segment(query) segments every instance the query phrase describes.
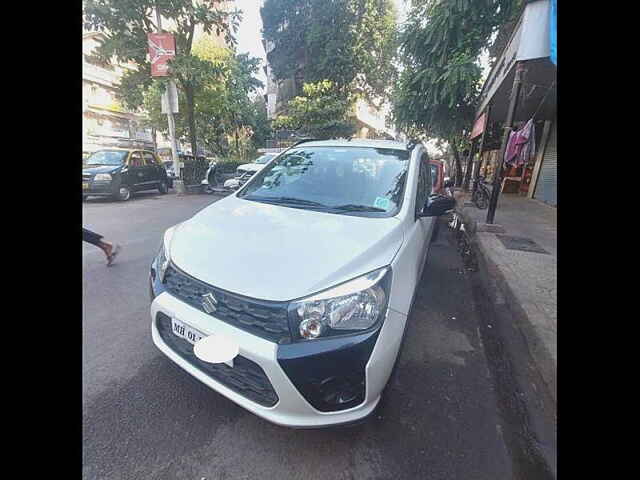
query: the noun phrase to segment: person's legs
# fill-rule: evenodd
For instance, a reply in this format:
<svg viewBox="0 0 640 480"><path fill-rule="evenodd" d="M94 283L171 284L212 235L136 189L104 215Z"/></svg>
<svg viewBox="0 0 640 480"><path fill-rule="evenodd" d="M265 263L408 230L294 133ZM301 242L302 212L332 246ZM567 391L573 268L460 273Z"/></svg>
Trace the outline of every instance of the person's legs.
<svg viewBox="0 0 640 480"><path fill-rule="evenodd" d="M111 265L116 255L121 248L117 245L115 246L109 242L102 240L103 236L100 235L87 229L83 228L83 240L96 246L102 250L105 254L107 258L107 265Z"/></svg>
<svg viewBox="0 0 640 480"><path fill-rule="evenodd" d="M87 229L83 228L83 241L87 242L96 246L100 246L100 242L103 237L100 235Z"/></svg>

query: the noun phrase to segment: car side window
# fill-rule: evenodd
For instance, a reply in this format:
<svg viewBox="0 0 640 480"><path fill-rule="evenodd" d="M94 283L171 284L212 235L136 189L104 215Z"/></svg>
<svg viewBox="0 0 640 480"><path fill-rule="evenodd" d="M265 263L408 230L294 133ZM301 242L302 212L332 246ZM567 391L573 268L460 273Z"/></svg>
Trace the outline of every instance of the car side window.
<svg viewBox="0 0 640 480"><path fill-rule="evenodd" d="M144 158L146 167L147 166L158 166L158 164L153 156L154 155L148 152L144 152Z"/></svg>
<svg viewBox="0 0 640 480"><path fill-rule="evenodd" d="M141 152L133 152L130 156L129 161L129 165L132 167L141 167L145 164L142 157Z"/></svg>
<svg viewBox="0 0 640 480"><path fill-rule="evenodd" d="M431 182L429 172L428 158L426 153L421 156L419 168L418 185L416 199L415 210L416 218L423 208L431 192Z"/></svg>

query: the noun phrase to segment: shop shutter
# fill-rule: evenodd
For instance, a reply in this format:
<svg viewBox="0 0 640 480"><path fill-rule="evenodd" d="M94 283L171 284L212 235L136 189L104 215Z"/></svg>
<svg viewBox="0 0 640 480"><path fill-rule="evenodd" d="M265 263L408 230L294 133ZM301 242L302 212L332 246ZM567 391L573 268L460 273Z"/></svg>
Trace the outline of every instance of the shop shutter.
<svg viewBox="0 0 640 480"><path fill-rule="evenodd" d="M557 143L556 122L554 121L549 134L549 138L543 156L541 168L537 183L536 189L533 197L552 205L557 206Z"/></svg>

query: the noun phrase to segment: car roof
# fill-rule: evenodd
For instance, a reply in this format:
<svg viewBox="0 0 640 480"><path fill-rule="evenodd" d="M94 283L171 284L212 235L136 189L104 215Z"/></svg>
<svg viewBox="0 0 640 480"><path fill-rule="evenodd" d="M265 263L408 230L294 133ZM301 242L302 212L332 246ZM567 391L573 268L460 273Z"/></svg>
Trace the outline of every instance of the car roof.
<svg viewBox="0 0 640 480"><path fill-rule="evenodd" d="M121 151L125 152L142 151L151 153L155 153L151 150L142 148L132 148L112 147L106 147L95 151L94 153L100 151Z"/></svg>
<svg viewBox="0 0 640 480"><path fill-rule="evenodd" d="M403 150L407 150L406 144L401 142L386 140L355 139L349 140L339 140L334 139L330 140L316 140L304 142L299 146L310 147L329 147L333 146L338 147L358 147L381 148Z"/></svg>

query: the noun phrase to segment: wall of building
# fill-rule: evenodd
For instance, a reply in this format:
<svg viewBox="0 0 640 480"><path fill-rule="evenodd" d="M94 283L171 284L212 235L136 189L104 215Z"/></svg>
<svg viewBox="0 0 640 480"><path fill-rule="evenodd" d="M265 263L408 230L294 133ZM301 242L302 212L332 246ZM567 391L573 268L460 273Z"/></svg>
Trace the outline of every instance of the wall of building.
<svg viewBox="0 0 640 480"><path fill-rule="evenodd" d="M83 103L83 151L88 153L104 148L119 146L124 147L136 147L153 148L152 129L142 127L143 115L126 111L119 103L116 96L117 87L124 72L133 66L114 63L110 65L101 64L91 57L92 53L99 44L100 33L84 33L83 38L83 79L82 83Z"/></svg>

